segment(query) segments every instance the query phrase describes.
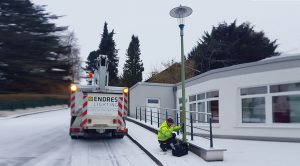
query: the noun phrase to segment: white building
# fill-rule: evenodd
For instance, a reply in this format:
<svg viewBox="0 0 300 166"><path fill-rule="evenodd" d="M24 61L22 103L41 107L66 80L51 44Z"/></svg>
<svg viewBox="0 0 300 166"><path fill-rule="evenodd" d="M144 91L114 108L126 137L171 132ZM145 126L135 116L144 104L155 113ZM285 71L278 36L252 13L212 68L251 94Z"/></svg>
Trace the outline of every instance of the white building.
<svg viewBox="0 0 300 166"><path fill-rule="evenodd" d="M250 139L288 141L300 141L300 55L296 56L268 59L256 62L238 65L210 71L186 80L186 107L188 111L204 112L213 114L213 132L216 137ZM135 110L137 106L153 106L152 101L157 100L157 106L159 107L180 109L181 103L181 84L173 84L138 83L130 89L130 106L131 116L135 116ZM202 114L194 113L193 116L199 126L207 126L208 117Z"/></svg>

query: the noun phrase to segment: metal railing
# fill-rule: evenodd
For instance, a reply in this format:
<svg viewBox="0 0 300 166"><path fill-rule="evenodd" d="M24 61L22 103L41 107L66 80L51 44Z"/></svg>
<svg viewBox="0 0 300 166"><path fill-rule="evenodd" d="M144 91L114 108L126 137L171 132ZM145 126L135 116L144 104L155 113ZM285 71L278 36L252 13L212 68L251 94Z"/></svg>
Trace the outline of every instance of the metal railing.
<svg viewBox="0 0 300 166"><path fill-rule="evenodd" d="M212 127L212 123L216 121L218 117L214 116L210 113L199 112L195 111L185 111L189 114L189 118L186 118L187 123L186 126L190 128L190 134L191 140L193 140L196 133L198 137L199 136L209 140L210 142L210 147L213 148L213 138ZM141 106L137 106L135 112L135 118L145 122L145 123L150 122L150 124L156 123L158 128L159 128L160 124L164 122L166 119L170 118L174 119L177 126L183 125L184 124L180 122L180 116L182 112L181 110L167 108L153 107ZM207 137L200 135L200 133L195 132L195 129L209 133L204 135L209 135L209 137ZM204 121L199 120L199 115L204 115L205 119ZM210 125L206 127L202 127L198 126L198 124L205 124L205 123ZM196 119L195 115L197 115L198 113L198 119ZM176 133L179 134L179 132Z"/></svg>

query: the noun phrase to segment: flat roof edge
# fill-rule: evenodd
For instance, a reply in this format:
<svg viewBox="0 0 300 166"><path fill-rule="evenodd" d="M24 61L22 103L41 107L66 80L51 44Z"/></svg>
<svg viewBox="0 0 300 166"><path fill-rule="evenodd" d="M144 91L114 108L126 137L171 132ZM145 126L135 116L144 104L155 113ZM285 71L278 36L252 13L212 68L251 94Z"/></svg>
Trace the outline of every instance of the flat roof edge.
<svg viewBox="0 0 300 166"><path fill-rule="evenodd" d="M147 86L156 86L171 87L175 87L176 85L177 84L172 84L162 83L158 83L144 82L139 82L137 83L130 88L130 90L131 90L138 86L138 85Z"/></svg>
<svg viewBox="0 0 300 166"><path fill-rule="evenodd" d="M296 55L287 57L283 57L274 59L264 59L259 61L247 63L235 65L227 67L211 70L201 74L193 77L186 80L185 79L185 83L191 82L198 79L205 77L209 75L225 72L229 72L229 71L241 69L246 68L252 68L252 67L264 65L278 63L292 61L299 60L300 62L300 54L298 54ZM179 83L174 84L177 86L181 85L180 81Z"/></svg>

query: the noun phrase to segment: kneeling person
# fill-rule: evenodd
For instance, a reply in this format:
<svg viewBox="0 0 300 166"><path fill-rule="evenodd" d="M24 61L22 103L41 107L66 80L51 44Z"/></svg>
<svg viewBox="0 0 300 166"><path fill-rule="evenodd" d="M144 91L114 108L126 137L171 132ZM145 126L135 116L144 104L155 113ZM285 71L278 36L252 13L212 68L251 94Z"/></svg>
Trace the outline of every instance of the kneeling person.
<svg viewBox="0 0 300 166"><path fill-rule="evenodd" d="M175 146L173 145L177 143L176 138L176 134L172 132L177 131L178 131L183 127L179 126L175 126L172 118L168 118L165 122L162 123L158 131L158 140L160 144L160 148L164 151L167 151L167 149L172 149L170 148Z"/></svg>

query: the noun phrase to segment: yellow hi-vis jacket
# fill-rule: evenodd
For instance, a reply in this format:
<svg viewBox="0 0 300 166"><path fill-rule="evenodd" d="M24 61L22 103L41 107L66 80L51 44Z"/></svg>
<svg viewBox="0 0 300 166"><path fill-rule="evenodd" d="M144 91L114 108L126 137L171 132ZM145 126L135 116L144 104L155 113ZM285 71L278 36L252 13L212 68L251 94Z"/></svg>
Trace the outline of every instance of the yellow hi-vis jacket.
<svg viewBox="0 0 300 166"><path fill-rule="evenodd" d="M172 134L174 131L178 131L182 128L180 126L176 126L172 127L168 126L167 122L165 122L167 121L163 122L158 131L158 140L160 141L164 141L168 139L172 138Z"/></svg>

